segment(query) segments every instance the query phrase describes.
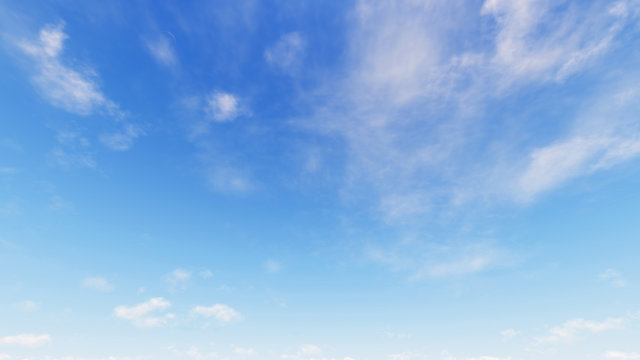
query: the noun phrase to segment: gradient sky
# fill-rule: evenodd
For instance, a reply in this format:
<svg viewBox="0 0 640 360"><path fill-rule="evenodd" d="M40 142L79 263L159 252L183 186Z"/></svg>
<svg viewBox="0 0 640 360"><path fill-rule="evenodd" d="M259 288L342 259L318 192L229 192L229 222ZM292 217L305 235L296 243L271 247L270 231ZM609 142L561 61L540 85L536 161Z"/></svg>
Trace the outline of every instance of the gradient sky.
<svg viewBox="0 0 640 360"><path fill-rule="evenodd" d="M193 359L198 360L531 360L640 359L640 0L552 0L144 1L0 0L0 360L32 359L51 360Z"/></svg>

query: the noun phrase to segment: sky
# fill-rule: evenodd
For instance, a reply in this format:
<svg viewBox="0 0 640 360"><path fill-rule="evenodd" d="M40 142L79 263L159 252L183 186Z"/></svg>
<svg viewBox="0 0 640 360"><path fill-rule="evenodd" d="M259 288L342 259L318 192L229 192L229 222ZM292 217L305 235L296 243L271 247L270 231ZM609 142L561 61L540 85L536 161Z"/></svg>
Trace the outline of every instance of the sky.
<svg viewBox="0 0 640 360"><path fill-rule="evenodd" d="M0 0L0 360L536 360L640 360L640 0L400 0L290 1Z"/></svg>

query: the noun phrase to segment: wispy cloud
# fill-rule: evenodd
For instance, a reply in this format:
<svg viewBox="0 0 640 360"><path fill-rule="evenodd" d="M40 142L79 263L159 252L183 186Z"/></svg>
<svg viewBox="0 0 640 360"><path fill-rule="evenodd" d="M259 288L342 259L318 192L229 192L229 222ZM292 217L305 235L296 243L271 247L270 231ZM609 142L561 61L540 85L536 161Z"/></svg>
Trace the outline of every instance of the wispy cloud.
<svg viewBox="0 0 640 360"><path fill-rule="evenodd" d="M390 270L409 274L409 278L413 280L432 279L470 275L490 269L497 266L510 264L514 259L505 251L488 244L484 244L480 242L454 245L439 244L414 240L415 241L401 241L386 246L371 244L366 248L366 255L372 261L387 266Z"/></svg>
<svg viewBox="0 0 640 360"><path fill-rule="evenodd" d="M578 117L574 122L573 128L566 138L532 150L526 167L516 180L514 190L515 197L521 201L531 201L543 193L560 186L570 180L604 170L640 155L640 127L635 121L638 108L637 104L640 94L634 85L619 85L618 88L603 96L594 104L588 107L588 111Z"/></svg>
<svg viewBox="0 0 640 360"><path fill-rule="evenodd" d="M257 355L257 352L254 350L250 348L248 348L234 347L233 352L238 355L244 357L249 357Z"/></svg>
<svg viewBox="0 0 640 360"><path fill-rule="evenodd" d="M121 130L113 133L104 134L100 136L100 141L106 146L112 150L117 151L125 151L130 149L133 145L135 140L139 137L145 134L144 130L139 127L129 123L124 123Z"/></svg>
<svg viewBox="0 0 640 360"><path fill-rule="evenodd" d="M519 335L520 335L520 332L516 330L512 329L506 329L500 332L501 337L502 335L503 340L510 340L514 338Z"/></svg>
<svg viewBox="0 0 640 360"><path fill-rule="evenodd" d="M51 336L48 334L18 334L20 335L6 336L0 338L0 344L7 345L14 345L24 347L38 347L52 342Z"/></svg>
<svg viewBox="0 0 640 360"><path fill-rule="evenodd" d="M268 273L277 273L283 270L283 266L280 262L270 259L265 262L264 266Z"/></svg>
<svg viewBox="0 0 640 360"><path fill-rule="evenodd" d="M557 7L546 1L533 0L517 1L487 0L477 13L446 2L399 1L392 3L361 0L357 2L349 24L346 66L339 78L328 82L307 100L313 104L315 114L299 124L316 132L341 136L345 144L345 193L352 197L361 196L373 206L384 220L392 223L430 214L448 214L466 208L460 205L501 201L529 202L572 179L591 174L637 156L637 132L619 132L616 123L608 127L602 122L603 134L585 129L562 135L552 143L524 144L520 138L504 133L482 134L486 129L498 126L489 106L495 100L511 100L515 92L524 92L544 86L560 89L576 74L593 66L616 49L615 40L634 19L630 12L614 10L619 3L596 2L586 7ZM488 21L496 27L483 34L490 46L455 47L446 40L456 36L456 31L487 31L473 27L477 21ZM515 120L508 123L518 132L527 132L525 124L513 124ZM581 122L582 118L557 119L568 124ZM453 31L449 26L451 22L463 25ZM594 102L592 98L586 98L585 107ZM628 103L627 112L636 107Z"/></svg>
<svg viewBox="0 0 640 360"><path fill-rule="evenodd" d="M271 65L276 67L285 72L292 73L298 71L303 59L304 51L306 47L306 43L301 34L297 32L292 32L282 35L281 37L277 42L266 49L265 54L266 61Z"/></svg>
<svg viewBox="0 0 640 360"><path fill-rule="evenodd" d="M157 62L163 66L172 67L178 64L178 58L175 50L173 44L175 41L175 35L169 32L164 32L153 37L143 39L145 47Z"/></svg>
<svg viewBox="0 0 640 360"><path fill-rule="evenodd" d="M73 167L96 169L98 165L92 153L89 140L83 135L75 131L59 131L56 138L58 144L50 151L49 156L50 161L59 166L65 168L75 168Z"/></svg>
<svg viewBox="0 0 640 360"><path fill-rule="evenodd" d="M196 316L200 316L206 318L214 318L220 322L224 324L236 321L242 320L242 315L232 308L226 305L222 304L215 304L211 306L197 306L192 309L191 313Z"/></svg>
<svg viewBox="0 0 640 360"><path fill-rule="evenodd" d="M41 95L53 105L69 112L85 116L97 113L109 116L118 122L122 123L123 129L117 133L103 135L101 139L106 146L114 150L121 151L129 149L136 138L144 134L143 130L123 120L128 116L118 105L104 94L99 85L99 76L96 71L85 65L73 66L67 64L62 57L64 43L68 36L64 31L64 23L54 25L48 25L41 29L37 40L22 40L17 42L18 47L34 62L34 73L32 81L39 91ZM76 155L69 155L63 150L58 148L53 151L53 156L62 163L83 163L90 168L90 162L87 158L80 158Z"/></svg>
<svg viewBox="0 0 640 360"><path fill-rule="evenodd" d="M640 359L640 353L623 352L617 351L608 351L603 355L605 359L629 360L633 360Z"/></svg>
<svg viewBox="0 0 640 360"><path fill-rule="evenodd" d="M610 284L611 286L621 288L627 286L627 282L622 276L622 274L615 270L611 269L608 269L598 275L598 279L606 282Z"/></svg>
<svg viewBox="0 0 640 360"><path fill-rule="evenodd" d="M87 277L82 280L82 286L91 289L102 292L110 292L114 290L115 286L106 279L102 277Z"/></svg>
<svg viewBox="0 0 640 360"><path fill-rule="evenodd" d="M24 40L18 43L23 52L31 57L36 65L36 74L31 78L44 97L53 105L64 109L70 112L82 115L88 115L98 110L104 111L110 115L121 116L118 105L106 97L101 90L96 80L97 74L92 70L86 67L81 70L75 69L63 63L61 56L64 46L64 41L69 37L63 30L64 24L48 25L41 30L38 39L34 41Z"/></svg>
<svg viewBox="0 0 640 360"><path fill-rule="evenodd" d="M567 321L561 325L551 328L546 336L539 337L535 339L541 343L557 344L558 343L573 343L581 334L588 333L598 333L621 329L626 322L626 318L609 318L601 322L585 320L586 319L572 319Z"/></svg>
<svg viewBox="0 0 640 360"><path fill-rule="evenodd" d="M200 277L204 279L208 279L214 276L212 271L208 269L205 269L199 272Z"/></svg>
<svg viewBox="0 0 640 360"><path fill-rule="evenodd" d="M155 297L157 298L152 298L145 302L132 306L119 306L114 309L114 315L119 318L131 321L135 326L142 327L157 327L166 325L169 320L173 319L175 315L171 313L161 314L157 314L163 312L171 306L170 302L161 297Z"/></svg>
<svg viewBox="0 0 640 360"><path fill-rule="evenodd" d="M35 311L39 308L40 304L37 302L30 300L20 302L16 303L13 304L13 307L21 311L27 312L31 312Z"/></svg>
<svg viewBox="0 0 640 360"><path fill-rule="evenodd" d="M247 193L257 188L247 172L243 170L229 165L225 165L212 163L207 165L206 164L205 174L207 182L211 190L223 193Z"/></svg>

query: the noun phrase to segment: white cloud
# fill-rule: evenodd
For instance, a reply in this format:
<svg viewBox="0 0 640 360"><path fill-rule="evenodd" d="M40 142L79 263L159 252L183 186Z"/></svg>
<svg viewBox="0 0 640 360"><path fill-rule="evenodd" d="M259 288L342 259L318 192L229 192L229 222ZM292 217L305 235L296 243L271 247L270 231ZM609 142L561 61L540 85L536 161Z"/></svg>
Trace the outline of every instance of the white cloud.
<svg viewBox="0 0 640 360"><path fill-rule="evenodd" d="M594 172L603 168L607 168L619 162L640 154L640 138L635 138L636 134L632 134L633 138L627 139L603 134L590 137L583 137L578 135L567 140L534 150L531 154L531 160L527 168L518 181L517 185L519 198L524 201L529 201L541 193L554 188L574 178Z"/></svg>
<svg viewBox="0 0 640 360"><path fill-rule="evenodd" d="M569 133L550 143L524 144L522 139L532 131L515 119L503 123L512 130L502 132L500 120L494 118L492 104L497 100L514 100L517 95L546 86L557 90L566 84L570 76L597 64L596 60L612 53L614 40L634 18L610 13L605 1L582 7L575 1L565 2L576 6L555 6L548 0L485 1L481 9L450 2L410 1L385 2L360 0L349 18L344 68L338 76L306 99L314 103L315 114L299 124L318 133L340 136L344 141L345 160L344 195L369 202L386 222L395 223L434 218L428 215L455 213L467 208L462 205L502 201L528 202L568 181L609 167L640 154L639 132L619 132L615 129L604 135L586 129ZM477 45L457 46L459 37L478 32ZM558 122L579 122L583 119L567 117ZM478 21L494 26L477 28ZM584 98L585 107L595 101Z"/></svg>
<svg viewBox="0 0 640 360"><path fill-rule="evenodd" d="M216 122L230 122L236 119L242 112L238 99L233 95L225 92L215 91L206 98L206 102L205 113Z"/></svg>
<svg viewBox="0 0 640 360"><path fill-rule="evenodd" d="M122 115L116 104L104 96L96 80L97 76L95 72L85 67L83 71L76 70L64 64L60 58L64 45L64 41L69 37L63 31L63 25L48 25L40 31L38 41L22 41L18 44L21 50L32 58L35 62L37 70L32 79L44 97L52 104L73 113L88 115L98 110L102 110L111 115L118 116Z"/></svg>
<svg viewBox="0 0 640 360"><path fill-rule="evenodd" d="M119 318L131 321L135 326L144 327L156 327L165 325L169 320L174 318L176 316L170 313L159 316L155 314L163 312L171 306L170 302L161 297L155 297L157 298L152 298L147 301L130 307L124 306L119 306L114 309L114 315Z"/></svg>
<svg viewBox="0 0 640 360"><path fill-rule="evenodd" d="M465 245L427 243L417 240L402 240L390 246L369 245L366 250L367 257L374 262L387 266L393 271L407 272L412 280L419 280L427 278L442 278L469 275L487 270L510 262L512 256L504 251L489 244L478 243Z"/></svg>
<svg viewBox="0 0 640 360"><path fill-rule="evenodd" d="M190 271L184 270L178 268L171 272L170 274L166 276L166 280L170 285L170 289L173 291L186 288L186 286L192 275Z"/></svg>
<svg viewBox="0 0 640 360"><path fill-rule="evenodd" d="M615 351L609 351L604 354L604 358L607 359L628 360L633 360L640 359L640 353L630 353Z"/></svg>
<svg viewBox="0 0 640 360"><path fill-rule="evenodd" d="M178 59L171 41L175 41L175 36L171 33L167 32L159 35L152 39L145 39L144 42L146 48L156 61L163 66L171 67L177 65Z"/></svg>
<svg viewBox="0 0 640 360"><path fill-rule="evenodd" d="M277 67L286 72L295 72L300 67L306 44L302 36L297 32L292 32L287 34L283 34L279 40L265 51L265 58L269 64Z"/></svg>
<svg viewBox="0 0 640 360"><path fill-rule="evenodd" d="M571 343L575 341L578 336L584 333L599 333L607 331L617 330L622 328L626 320L623 318L609 318L601 322L597 322L580 319L571 319L559 326L551 328L546 336L537 338L538 342L545 343L555 344L558 343Z"/></svg>
<svg viewBox="0 0 640 360"><path fill-rule="evenodd" d="M135 140L139 137L145 134L144 130L132 124L123 124L123 125L121 130L113 133L105 134L100 135L100 141L106 146L112 150L117 151L125 151L130 149L133 145Z"/></svg>
<svg viewBox="0 0 640 360"><path fill-rule="evenodd" d="M276 273L281 272L283 268L282 264L274 260L270 259L265 262L265 269L270 273Z"/></svg>
<svg viewBox="0 0 640 360"><path fill-rule="evenodd" d="M96 113L105 114L120 122L126 117L126 113L121 110L118 104L107 98L100 88L98 74L87 66L83 65L73 67L65 63L62 58L64 43L68 36L63 30L64 24L48 25L41 29L37 40L23 40L18 42L18 47L33 60L35 67L35 73L32 77L32 81L43 97L53 105L69 112L85 116ZM106 134L101 137L102 142L111 149L121 151L129 149L136 138L144 134L142 130L131 124L123 124L123 130L112 134ZM95 167L94 163L88 156L70 155L65 151L59 148L54 151L53 156L62 164L78 163L83 164L87 167Z"/></svg>
<svg viewBox="0 0 640 360"><path fill-rule="evenodd" d="M82 286L95 290L103 292L109 292L114 290L115 286L106 279L102 277L87 277L82 280Z"/></svg>
<svg viewBox="0 0 640 360"><path fill-rule="evenodd" d="M18 334L20 335L7 336L0 338L0 344L9 345L13 345L25 347L38 347L52 342L50 334L37 334L39 335L31 334Z"/></svg>
<svg viewBox="0 0 640 360"><path fill-rule="evenodd" d="M611 286L621 288L621 287L625 287L627 286L627 282L622 276L620 273L612 269L608 269L606 270L597 276L600 280L608 282Z"/></svg>
<svg viewBox="0 0 640 360"><path fill-rule="evenodd" d="M215 304L209 307L203 306L197 306L192 309L192 314L203 317L208 318L212 317L222 323L228 323L234 321L238 321L242 319L242 316L236 311L232 308L226 305L222 304Z"/></svg>
<svg viewBox="0 0 640 360"><path fill-rule="evenodd" d="M637 123L638 100L640 96L634 85L622 84L608 94L604 95L588 107L584 114L579 115L566 138L532 150L526 167L516 179L514 188L515 197L521 201L527 202L533 200L541 194L562 185L570 180L610 168L640 155L640 127Z"/></svg>

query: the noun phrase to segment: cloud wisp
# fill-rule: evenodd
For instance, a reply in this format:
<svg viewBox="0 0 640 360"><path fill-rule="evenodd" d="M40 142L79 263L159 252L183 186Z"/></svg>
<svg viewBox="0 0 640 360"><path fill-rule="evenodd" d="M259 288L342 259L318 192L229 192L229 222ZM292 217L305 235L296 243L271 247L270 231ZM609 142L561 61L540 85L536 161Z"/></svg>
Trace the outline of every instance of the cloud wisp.
<svg viewBox="0 0 640 360"><path fill-rule="evenodd" d="M87 277L82 280L82 286L89 289L95 290L101 292L110 292L115 290L115 286L106 279L102 277Z"/></svg>
<svg viewBox="0 0 640 360"><path fill-rule="evenodd" d="M99 110L104 111L110 115L119 117L123 115L117 104L107 98L100 88L96 80L97 75L94 70L87 69L80 71L64 64L61 57L64 46L64 41L69 37L63 30L63 24L45 26L39 33L37 41L22 41L18 43L20 49L34 61L37 73L31 79L43 96L53 105L67 111L81 115L88 115Z"/></svg>
<svg viewBox="0 0 640 360"><path fill-rule="evenodd" d="M7 345L13 345L23 347L39 347L48 344L52 342L51 336L48 334L18 334L20 335L6 336L0 338L0 344Z"/></svg>
<svg viewBox="0 0 640 360"><path fill-rule="evenodd" d="M103 144L110 149L117 151L124 151L131 148L135 139L145 134L141 128L125 120L128 116L126 112L120 109L119 105L106 96L99 85L99 76L96 71L85 65L71 66L63 59L64 43L69 36L64 32L64 23L54 25L48 25L41 29L37 40L22 40L17 42L18 48L32 60L34 71L31 80L44 99L54 106L78 115L85 116L96 114L105 115L113 119L122 126L122 130L112 133L103 134L100 139ZM63 161L70 157L57 147L54 151L54 157ZM87 162L81 159L77 159L73 162Z"/></svg>

